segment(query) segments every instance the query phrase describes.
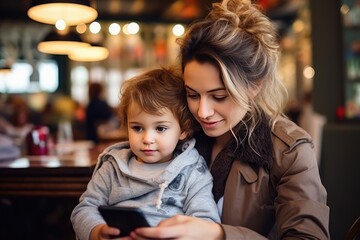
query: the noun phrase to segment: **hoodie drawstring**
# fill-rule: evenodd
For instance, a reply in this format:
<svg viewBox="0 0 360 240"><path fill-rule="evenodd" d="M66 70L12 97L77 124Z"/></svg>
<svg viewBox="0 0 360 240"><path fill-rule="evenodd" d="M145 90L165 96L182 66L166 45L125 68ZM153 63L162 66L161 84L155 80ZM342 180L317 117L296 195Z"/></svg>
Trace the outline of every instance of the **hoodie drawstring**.
<svg viewBox="0 0 360 240"><path fill-rule="evenodd" d="M156 203L156 208L159 209L161 208L162 201L161 199L163 195L165 188L169 185L165 182L160 184L159 183L160 190Z"/></svg>

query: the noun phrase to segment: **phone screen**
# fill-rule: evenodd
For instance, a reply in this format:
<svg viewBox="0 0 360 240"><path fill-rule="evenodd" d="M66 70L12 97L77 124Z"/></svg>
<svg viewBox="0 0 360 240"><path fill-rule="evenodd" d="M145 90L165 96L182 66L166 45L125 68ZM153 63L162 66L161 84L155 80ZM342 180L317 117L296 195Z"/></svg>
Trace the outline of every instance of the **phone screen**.
<svg viewBox="0 0 360 240"><path fill-rule="evenodd" d="M100 213L106 222L108 226L114 227L120 229L120 235L114 237L118 237L129 236L130 232L139 227L148 227L150 226L141 210L142 209L131 207L106 206L105 206L99 206L98 209Z"/></svg>

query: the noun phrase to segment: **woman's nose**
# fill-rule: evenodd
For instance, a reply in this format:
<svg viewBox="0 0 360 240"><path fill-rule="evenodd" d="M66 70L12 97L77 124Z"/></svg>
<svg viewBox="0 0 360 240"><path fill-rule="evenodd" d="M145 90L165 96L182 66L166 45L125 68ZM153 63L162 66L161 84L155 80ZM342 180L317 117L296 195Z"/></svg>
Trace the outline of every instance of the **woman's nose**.
<svg viewBox="0 0 360 240"><path fill-rule="evenodd" d="M199 102L198 113L198 117L205 119L213 115L214 112L212 107L210 103L205 99L201 99Z"/></svg>

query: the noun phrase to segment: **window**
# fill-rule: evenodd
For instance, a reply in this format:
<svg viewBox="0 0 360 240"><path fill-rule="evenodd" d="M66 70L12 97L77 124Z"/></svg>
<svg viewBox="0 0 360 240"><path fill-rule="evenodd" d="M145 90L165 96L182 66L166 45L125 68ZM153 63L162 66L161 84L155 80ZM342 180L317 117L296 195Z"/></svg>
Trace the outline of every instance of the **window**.
<svg viewBox="0 0 360 240"><path fill-rule="evenodd" d="M55 60L43 60L45 61L40 61L33 65L25 61L18 61L12 65L11 71L4 73L0 73L0 92L7 93L32 93L41 91L50 93L56 91L58 87L59 83L59 74L58 65Z"/></svg>

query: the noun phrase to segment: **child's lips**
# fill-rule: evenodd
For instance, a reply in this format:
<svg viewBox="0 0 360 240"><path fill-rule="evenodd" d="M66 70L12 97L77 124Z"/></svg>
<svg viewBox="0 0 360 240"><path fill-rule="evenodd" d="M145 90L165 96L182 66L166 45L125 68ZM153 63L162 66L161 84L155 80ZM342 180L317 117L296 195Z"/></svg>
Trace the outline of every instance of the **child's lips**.
<svg viewBox="0 0 360 240"><path fill-rule="evenodd" d="M147 154L151 154L156 152L156 150L148 149L145 149L141 150L143 153Z"/></svg>

